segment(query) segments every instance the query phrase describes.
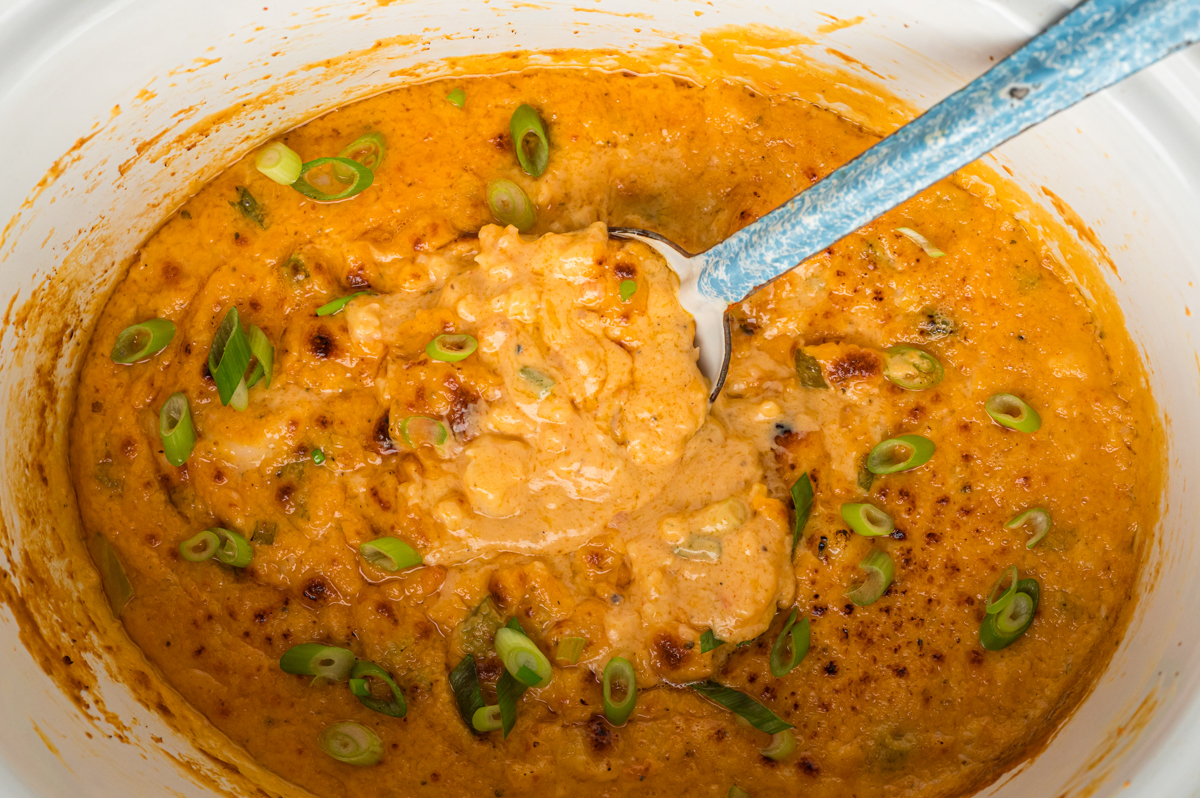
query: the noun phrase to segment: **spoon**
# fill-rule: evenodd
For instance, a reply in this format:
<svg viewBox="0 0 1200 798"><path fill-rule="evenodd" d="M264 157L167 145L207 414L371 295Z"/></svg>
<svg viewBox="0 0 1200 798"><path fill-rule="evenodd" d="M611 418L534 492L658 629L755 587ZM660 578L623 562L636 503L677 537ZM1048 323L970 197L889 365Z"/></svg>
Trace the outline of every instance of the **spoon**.
<svg viewBox="0 0 1200 798"><path fill-rule="evenodd" d="M679 302L694 316L700 369L713 386L709 401L715 401L724 384L732 351L727 308L832 244L1028 128L1200 38L1200 0L1087 0L983 75L772 212L704 252L692 254L657 233L633 228L611 228L612 237L640 240L657 250L681 279Z"/></svg>

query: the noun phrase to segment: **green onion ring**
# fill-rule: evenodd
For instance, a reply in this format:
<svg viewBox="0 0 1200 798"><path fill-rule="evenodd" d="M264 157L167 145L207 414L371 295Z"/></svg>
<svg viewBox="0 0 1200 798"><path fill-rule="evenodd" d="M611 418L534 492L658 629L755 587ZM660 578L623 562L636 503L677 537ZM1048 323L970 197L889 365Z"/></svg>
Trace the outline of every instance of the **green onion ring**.
<svg viewBox="0 0 1200 798"><path fill-rule="evenodd" d="M885 378L904 389L918 391L934 387L944 379L944 370L937 358L921 349L907 345L896 345L887 349L884 370Z"/></svg>
<svg viewBox="0 0 1200 798"><path fill-rule="evenodd" d="M890 515L869 503L846 503L841 506L841 514L843 519L855 533L867 537L891 535L895 528L895 523Z"/></svg>
<svg viewBox="0 0 1200 798"><path fill-rule="evenodd" d="M991 396L985 403L985 409L989 416L1000 425L1019 432L1032 433L1037 432L1041 425L1041 417L1035 409L1023 400L1013 394L999 393Z"/></svg>
<svg viewBox="0 0 1200 798"><path fill-rule="evenodd" d="M347 199L362 192L373 183L374 175L370 169L349 158L320 158L304 164L299 178L292 184L293 188L305 196L319 202L333 202ZM340 176L352 174L353 182L343 188L345 181ZM323 170L326 166L330 167L327 176ZM338 165L347 171L340 169L334 170ZM313 184L312 180L316 181L317 185Z"/></svg>
<svg viewBox="0 0 1200 798"><path fill-rule="evenodd" d="M505 739L515 726L517 715L518 701L527 690L527 686L506 670L504 670L497 683L497 700L501 715L503 735Z"/></svg>
<svg viewBox="0 0 1200 798"><path fill-rule="evenodd" d="M339 153L338 160L351 160L361 165L372 172L376 171L384 158L386 153L386 145L384 135L377 131L372 131L358 138ZM334 166L334 173L344 182L348 183L353 181L355 176L351 173L339 168L340 164Z"/></svg>
<svg viewBox="0 0 1200 798"><path fill-rule="evenodd" d="M751 798L750 793L737 785L732 785L728 791L727 798Z"/></svg>
<svg viewBox="0 0 1200 798"><path fill-rule="evenodd" d="M221 563L238 568L244 568L251 562L253 555L253 550L248 540L238 533L223 528L215 527L209 530L218 537L220 544L214 556Z"/></svg>
<svg viewBox="0 0 1200 798"><path fill-rule="evenodd" d="M793 534L793 551L797 545L801 537L803 530L811 515L813 506L814 493L809 473L805 472L791 487L790 492L793 500L796 516Z"/></svg>
<svg viewBox="0 0 1200 798"><path fill-rule="evenodd" d="M539 177L545 170L548 164L549 146L544 124L537 111L527 104L522 104L514 112L510 120L510 131L512 142L522 169L532 177Z"/></svg>
<svg viewBox="0 0 1200 798"><path fill-rule="evenodd" d="M468 652L457 666L449 673L449 680L461 717L468 726L473 726L473 719L476 713L485 706L478 677L474 656Z"/></svg>
<svg viewBox="0 0 1200 798"><path fill-rule="evenodd" d="M501 178L490 180L486 188L487 203L492 214L499 223L513 226L520 232L526 232L533 228L536 221L535 207L525 192L513 181Z"/></svg>
<svg viewBox="0 0 1200 798"><path fill-rule="evenodd" d="M636 293L638 289L638 285L636 281L632 280L623 280L619 286L619 292L620 298L623 303L627 303Z"/></svg>
<svg viewBox="0 0 1200 798"><path fill-rule="evenodd" d="M257 170L278 184L285 186L290 186L299 178L302 168L302 159L297 153L281 142L276 141L269 144L260 151L256 159L255 164Z"/></svg>
<svg viewBox="0 0 1200 798"><path fill-rule="evenodd" d="M476 710L472 716L471 725L475 731L482 733L486 733L502 729L503 723L499 705L485 705Z"/></svg>
<svg viewBox="0 0 1200 798"><path fill-rule="evenodd" d="M323 464L326 460L326 456L320 448L313 448L311 455L311 459L314 464L319 465Z"/></svg>
<svg viewBox="0 0 1200 798"><path fill-rule="evenodd" d="M877 475L888 474L911 470L925 464L934 454L936 447L932 440L919 435L909 434L886 440L875 446L868 456L866 465L870 472Z"/></svg>
<svg viewBox="0 0 1200 798"><path fill-rule="evenodd" d="M1052 517L1047 509L1036 507L1024 511L1013 518L1005 524L1005 528L1012 529L1028 526L1031 530L1032 534L1026 545L1027 549L1032 549L1045 537L1052 527Z"/></svg>
<svg viewBox="0 0 1200 798"><path fill-rule="evenodd" d="M554 380L539 370L531 367L526 366L519 369L519 376L533 388L536 394L538 399L543 399L550 393L555 384Z"/></svg>
<svg viewBox="0 0 1200 798"><path fill-rule="evenodd" d="M133 588L127 574L110 542L102 535L97 534L93 537L91 550L108 601L115 617L120 618L124 607L134 595Z"/></svg>
<svg viewBox="0 0 1200 798"><path fill-rule="evenodd" d="M687 560L715 563L720 560L722 553L721 541L716 537L692 533L684 544L673 549L674 555Z"/></svg>
<svg viewBox="0 0 1200 798"><path fill-rule="evenodd" d="M919 246L931 257L935 258L944 256L946 254L934 245L924 236L911 228L905 227L899 227L894 230L909 239Z"/></svg>
<svg viewBox="0 0 1200 798"><path fill-rule="evenodd" d="M448 440L448 431L444 423L437 419L426 416L410 416L401 421L400 428L402 441L410 448L415 449L422 445L441 446Z"/></svg>
<svg viewBox="0 0 1200 798"><path fill-rule="evenodd" d="M382 741L373 731L364 725L353 721L342 721L330 725L323 730L317 740L322 751L331 757L343 763L359 766L376 765L383 757L383 748Z"/></svg>
<svg viewBox="0 0 1200 798"><path fill-rule="evenodd" d="M131 364L148 358L162 351L175 336L176 326L169 320L155 318L126 327L115 339L111 355L112 361L122 364Z"/></svg>
<svg viewBox="0 0 1200 798"><path fill-rule="evenodd" d="M273 368L274 347L263 331L258 326L252 325L248 337L249 348L255 360L255 366L247 382L247 388L253 387L260 379L264 379L264 387L269 388L271 383Z"/></svg>
<svg viewBox="0 0 1200 798"><path fill-rule="evenodd" d="M350 675L350 689L362 704L373 711L395 718L404 718L407 710L404 696L389 673L377 664L364 660L360 660L355 663ZM392 695L391 699L377 699L371 693L367 681L368 677L377 678L388 686Z"/></svg>
<svg viewBox="0 0 1200 798"><path fill-rule="evenodd" d="M701 654L707 653L717 648L726 642L716 637L712 629L707 629L701 635Z"/></svg>
<svg viewBox="0 0 1200 798"><path fill-rule="evenodd" d="M335 299L318 308L316 312L317 316L321 317L335 314L343 310L349 302L359 296L370 295L369 291L360 291Z"/></svg>
<svg viewBox="0 0 1200 798"><path fill-rule="evenodd" d="M463 334L441 334L427 344L426 353L433 360L445 362L460 362L476 351L478 343L474 336Z"/></svg>
<svg viewBox="0 0 1200 798"><path fill-rule="evenodd" d="M446 97L447 101L453 105L461 109L464 106L466 97L465 92L462 88L454 88Z"/></svg>
<svg viewBox="0 0 1200 798"><path fill-rule="evenodd" d="M204 530L189 538L180 544L179 549L181 555L186 561L196 563L206 561L214 557L220 545L220 539L212 530Z"/></svg>
<svg viewBox="0 0 1200 798"><path fill-rule="evenodd" d="M797 743L794 732L790 729L773 734L770 744L766 748L760 749L760 753L765 757L774 761L781 761L791 756L797 749Z"/></svg>
<svg viewBox="0 0 1200 798"><path fill-rule="evenodd" d="M1016 566L1009 566L1001 575L990 592L985 604L985 614L994 614L1002 611L1010 604L1016 594L1019 580L1019 573ZM1008 586L1004 587L1006 581Z"/></svg>
<svg viewBox="0 0 1200 798"><path fill-rule="evenodd" d="M624 725L635 708L637 695L635 674L632 664L624 657L613 657L605 666L602 677L602 694L605 717L615 726ZM614 691L624 691L624 697L615 701L613 695Z"/></svg>
<svg viewBox="0 0 1200 798"><path fill-rule="evenodd" d="M858 606L867 606L878 600L889 588L894 578L894 562L888 554L878 549L873 549L869 555L857 566L868 574L866 580L846 593L845 596Z"/></svg>
<svg viewBox="0 0 1200 798"><path fill-rule="evenodd" d="M228 406L239 412L245 411L248 407L249 401L249 393L247 381L244 377L238 384L228 403Z"/></svg>
<svg viewBox="0 0 1200 798"><path fill-rule="evenodd" d="M495 637L495 648L506 670L530 687L544 687L551 682L553 674L550 662L533 641L521 631L506 627L496 630Z"/></svg>
<svg viewBox="0 0 1200 798"><path fill-rule="evenodd" d="M173 466L178 467L183 465L191 455L196 442L196 438L188 400L183 392L176 392L166 399L160 411L159 431L165 458Z"/></svg>
<svg viewBox="0 0 1200 798"><path fill-rule="evenodd" d="M1032 623L1038 607L1040 592L1040 586L1036 579L1022 579L1016 586L1016 594L1004 609L997 613L986 614L980 629L980 643L988 651L997 651L1007 647L1024 634Z"/></svg>
<svg viewBox="0 0 1200 798"><path fill-rule="evenodd" d="M807 617L796 623L798 609L794 606L772 648L769 660L769 666L772 673L776 678L781 678L791 672L807 655L810 644L810 623Z"/></svg>
<svg viewBox="0 0 1200 798"><path fill-rule="evenodd" d="M292 647L279 659L279 667L288 674L311 676L332 681L343 681L349 678L355 663L355 655L348 649L313 642L300 644Z"/></svg>
<svg viewBox="0 0 1200 798"><path fill-rule="evenodd" d="M748 722L755 728L769 734L774 734L792 728L792 725L782 720L769 709L752 697L740 691L720 684L711 680L689 685L698 693L708 699L733 712Z"/></svg>
<svg viewBox="0 0 1200 798"><path fill-rule="evenodd" d="M361 544L359 548L360 555L370 564L385 571L394 572L422 564L423 559L422 555L406 542L393 537L383 537Z"/></svg>
<svg viewBox="0 0 1200 798"><path fill-rule="evenodd" d="M244 378L252 356L248 341L241 325L237 307L230 307L215 333L208 357L208 366L218 390L222 405L229 405Z"/></svg>
<svg viewBox="0 0 1200 798"><path fill-rule="evenodd" d="M558 663L563 664L574 665L578 662L587 643L586 638L573 636L563 638L558 642L555 659Z"/></svg>

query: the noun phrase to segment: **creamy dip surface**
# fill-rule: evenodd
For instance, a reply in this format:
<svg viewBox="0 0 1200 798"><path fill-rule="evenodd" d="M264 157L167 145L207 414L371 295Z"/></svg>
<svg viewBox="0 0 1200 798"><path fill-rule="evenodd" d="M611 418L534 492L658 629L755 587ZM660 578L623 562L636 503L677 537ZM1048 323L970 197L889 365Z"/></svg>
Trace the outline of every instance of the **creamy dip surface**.
<svg viewBox="0 0 1200 798"><path fill-rule="evenodd" d="M306 160L335 155L364 133L380 132L387 146L368 190L340 203L319 203L259 173L252 153L205 187L146 241L98 322L79 385L70 459L86 531L110 542L133 590L120 615L130 635L169 683L265 766L321 796L726 795L734 784L752 794L937 796L969 793L1033 751L1089 686L1121 636L1158 503L1160 455L1152 443L1153 403L1125 331L1094 311L1024 226L958 176L937 185L732 308L734 358L724 392L710 409L674 275L650 248L608 237L608 225L651 228L696 251L719 242L866 148L878 137L823 108L727 82L700 87L676 77L560 69L410 86L332 112L280 137ZM505 670L493 640L512 618L553 664L552 681L520 696L513 730L476 733L460 714L449 672L472 657L488 705ZM285 674L279 660L294 645L313 642L343 648L389 672L407 702L402 719L371 710L342 682ZM231 307L274 345L271 381L250 387L245 411L221 404L208 361L215 333ZM1040 600L1029 630L1001 651L980 645L990 591L1010 566L1039 585ZM711 681L745 693L794 728L795 750L764 756L772 738L688 686ZM536 179L518 165L508 121L522 103L538 110L548 130L549 165ZM179 544L214 526L245 536L253 556L244 568L184 559ZM918 469L874 476L864 463L879 442L911 433L933 441L937 451ZM382 741L378 764L350 765L326 754L318 738L339 721L359 722ZM197 441L183 466L169 464L159 435L160 407L176 391L187 396ZM162 351L129 366L109 357L122 329L153 317L173 321L176 335ZM536 222L525 234L492 218L484 187L496 177L515 181L536 206ZM601 673L615 656L633 663L637 706L623 725L605 718ZM786 675L773 675L769 656L793 608L811 629L808 655ZM895 383L895 346L914 346L938 359L945 379L921 391ZM989 418L984 403L995 393L1017 394L1042 415L1036 433L1008 429ZM894 564L894 580L876 601L861 605L846 596L865 580L860 562L880 551ZM363 558L361 545L385 537L419 552L421 563L390 572ZM841 507L865 501L889 514L895 529L880 537L855 534ZM426 347L440 335L470 335L478 348L457 361L432 358ZM1030 528L1005 523L1035 506L1053 517L1046 537L1029 549ZM807 475L815 502L797 541L792 488ZM354 293L343 311L318 316L317 308ZM577 657L561 656L563 640L584 640Z"/></svg>

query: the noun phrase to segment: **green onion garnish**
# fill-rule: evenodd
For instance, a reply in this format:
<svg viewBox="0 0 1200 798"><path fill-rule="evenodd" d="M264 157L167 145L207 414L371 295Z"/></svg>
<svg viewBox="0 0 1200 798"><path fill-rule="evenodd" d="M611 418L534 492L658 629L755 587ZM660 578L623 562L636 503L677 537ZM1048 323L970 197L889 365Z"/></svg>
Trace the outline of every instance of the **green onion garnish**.
<svg viewBox="0 0 1200 798"><path fill-rule="evenodd" d="M800 386L805 388L818 389L828 389L828 385L825 380L823 371L818 360L798 347L794 356L795 368Z"/></svg>
<svg viewBox="0 0 1200 798"><path fill-rule="evenodd" d="M846 503L841 506L841 514L844 520L856 534L868 537L889 535L895 530L895 525L891 516L869 503Z"/></svg>
<svg viewBox="0 0 1200 798"><path fill-rule="evenodd" d="M333 202L349 198L362 192L372 184L374 176L370 169L354 160L340 158L320 158L304 164L300 176L291 186L307 197L320 202ZM348 175L352 181L342 179Z"/></svg>
<svg viewBox="0 0 1200 798"><path fill-rule="evenodd" d="M934 387L944 379L944 370L937 358L915 347L904 345L897 345L887 349L883 375L893 383L908 390L919 391Z"/></svg>
<svg viewBox="0 0 1200 798"><path fill-rule="evenodd" d="M986 650L995 651L1005 648L1025 633L1033 621L1039 602L1040 586L1036 579L1029 578L1017 581L1015 593L1001 610L986 615L980 629L980 643Z"/></svg>
<svg viewBox="0 0 1200 798"><path fill-rule="evenodd" d="M279 665L284 672L295 675L313 676L317 679L327 679L331 681L343 681L349 678L355 663L355 655L348 649L313 642L301 644L292 647L280 658Z"/></svg>
<svg viewBox="0 0 1200 798"><path fill-rule="evenodd" d="M543 399L549 394L555 385L555 381L545 374L537 369L526 366L519 369L519 376L534 389L538 399Z"/></svg>
<svg viewBox="0 0 1200 798"><path fill-rule="evenodd" d="M276 141L269 144L260 151L255 162L256 169L279 185L290 186L299 178L302 168L302 160L298 153L291 149L281 142Z"/></svg>
<svg viewBox="0 0 1200 798"><path fill-rule="evenodd" d="M124 607L134 595L132 586L122 565L114 549L108 539L98 534L93 538L92 552L106 596L115 617L120 618Z"/></svg>
<svg viewBox="0 0 1200 798"><path fill-rule="evenodd" d="M689 685L703 696L728 709L746 720L755 728L770 734L774 734L792 728L792 725L782 720L766 707L750 696L735 689L724 686L712 680Z"/></svg>
<svg viewBox="0 0 1200 798"><path fill-rule="evenodd" d="M506 627L497 630L495 636L495 648L506 670L529 687L544 687L550 683L553 675L551 664L548 659L525 633Z"/></svg>
<svg viewBox="0 0 1200 798"><path fill-rule="evenodd" d="M467 653L463 659L449 674L449 680L461 716L468 726L473 726L473 720L477 712L485 706L482 695L475 662L473 655Z"/></svg>
<svg viewBox="0 0 1200 798"><path fill-rule="evenodd" d="M715 563L720 560L722 552L721 542L718 538L706 535L692 534L683 545L674 548L672 553L683 559Z"/></svg>
<svg viewBox="0 0 1200 798"><path fill-rule="evenodd" d="M176 329L174 324L168 320L155 318L125 328L116 338L111 355L113 361L122 364L131 364L148 358L162 351L173 339Z"/></svg>
<svg viewBox="0 0 1200 798"><path fill-rule="evenodd" d="M517 703L528 687L505 669L497 683L497 699L502 721L503 737L506 738L515 725L517 714Z"/></svg>
<svg viewBox="0 0 1200 798"><path fill-rule="evenodd" d="M620 297L622 302L628 302L638 290L638 285L636 281L632 280L624 280L620 283L619 290Z"/></svg>
<svg viewBox="0 0 1200 798"><path fill-rule="evenodd" d="M859 563L859 568L868 573L865 581L848 591L845 596L858 606L867 606L878 600L890 586L894 578L894 562L888 554L878 549L873 549L869 555Z"/></svg>
<svg viewBox="0 0 1200 798"><path fill-rule="evenodd" d="M793 608L786 621L772 649L769 660L769 666L772 673L776 678L781 678L791 672L807 655L810 643L810 623L807 617L796 623L798 608Z"/></svg>
<svg viewBox="0 0 1200 798"><path fill-rule="evenodd" d="M1031 549L1039 543L1051 529L1052 521L1051 514L1045 508L1031 508L1019 514L1006 523L1005 527L1009 529L1016 529L1026 525L1030 530L1032 535L1026 543L1027 549Z"/></svg>
<svg viewBox="0 0 1200 798"><path fill-rule="evenodd" d="M1026 433L1033 433L1039 430L1042 422L1039 413L1027 403L1015 395L1004 393L999 393L990 397L985 404L985 410L994 421L1007 428Z"/></svg>
<svg viewBox="0 0 1200 798"><path fill-rule="evenodd" d="M248 338L248 344L255 361L255 367L247 381L247 389L254 386L260 379L264 379L264 387L269 388L272 380L274 348L270 341L259 327L252 324Z"/></svg>
<svg viewBox="0 0 1200 798"><path fill-rule="evenodd" d="M814 492L809 474L806 472L792 485L790 490L794 505L796 517L793 535L793 550L797 546L802 534L803 530L811 515L814 501Z"/></svg>
<svg viewBox="0 0 1200 798"><path fill-rule="evenodd" d="M406 703L402 693L388 672L376 664L363 659L355 663L350 675L349 685L352 692L362 704L372 710L394 718L403 718L406 714ZM367 681L368 677L377 678L389 687L392 697L388 699L378 699L372 695Z"/></svg>
<svg viewBox="0 0 1200 798"><path fill-rule="evenodd" d="M382 537L360 545L359 553L367 562L376 567L386 571L393 572L418 565L424 561L421 554L408 544L401 540L391 537Z"/></svg>
<svg viewBox="0 0 1200 798"><path fill-rule="evenodd" d="M237 187L238 199L229 203L236 208L249 220L265 229L265 213L261 205L245 186Z"/></svg>
<svg viewBox="0 0 1200 798"><path fill-rule="evenodd" d="M513 181L501 178L490 180L486 188L486 196L490 211L499 223L513 226L520 232L526 232L532 228L536 221L535 207L523 190Z"/></svg>
<svg viewBox="0 0 1200 798"><path fill-rule="evenodd" d="M239 315L236 306L229 309L215 333L208 359L209 370L217 386L222 405L229 405L235 392L243 381L252 356L246 336L240 323Z"/></svg>
<svg viewBox="0 0 1200 798"><path fill-rule="evenodd" d="M323 464L326 460L326 456L320 448L314 448L311 454L311 459L314 464L319 465Z"/></svg>
<svg viewBox="0 0 1200 798"><path fill-rule="evenodd" d="M935 444L929 439L919 435L905 435L897 438L885 440L876 446L869 454L866 465L870 472L877 475L888 474L911 470L928 462L936 450Z"/></svg>
<svg viewBox="0 0 1200 798"><path fill-rule="evenodd" d="M411 416L402 420L400 425L401 437L404 443L410 448L415 449L422 445L428 445L436 447L443 445L448 439L448 431L444 423L439 420L425 416Z"/></svg>
<svg viewBox="0 0 1200 798"><path fill-rule="evenodd" d="M238 384L232 396L229 401L228 406L240 412L244 411L248 408L249 400L249 391L247 381L243 378Z"/></svg>
<svg viewBox="0 0 1200 798"><path fill-rule="evenodd" d="M441 334L427 344L426 353L431 359L444 362L458 362L464 359L476 351L478 344L477 340L472 336L464 334Z"/></svg>
<svg viewBox="0 0 1200 798"><path fill-rule="evenodd" d="M382 741L371 729L359 723L351 721L339 721L323 729L317 741L322 751L331 757L343 763L359 766L375 765L382 759L383 749Z"/></svg>
<svg viewBox="0 0 1200 798"><path fill-rule="evenodd" d="M572 665L577 664L588 641L582 637L565 637L558 641L555 658L558 663Z"/></svg>
<svg viewBox="0 0 1200 798"><path fill-rule="evenodd" d="M165 458L173 466L178 467L184 464L194 448L196 437L187 398L182 392L176 392L169 397L161 408L159 430Z"/></svg>
<svg viewBox="0 0 1200 798"><path fill-rule="evenodd" d="M549 153L549 147L544 124L537 111L527 104L523 104L514 111L510 121L510 130L512 142L522 169L532 177L539 177L547 168Z"/></svg>
<svg viewBox="0 0 1200 798"><path fill-rule="evenodd" d="M209 530L215 534L219 541L219 546L214 556L219 562L233 567L244 568L251 562L253 555L253 550L248 540L240 534L221 528L217 527Z"/></svg>
<svg viewBox="0 0 1200 798"><path fill-rule="evenodd" d="M359 296L370 295L369 291L359 291L346 296L335 299L318 308L316 312L317 316L321 317L335 314L343 310L350 301Z"/></svg>
<svg viewBox="0 0 1200 798"><path fill-rule="evenodd" d="M179 545L180 555L187 561L196 563L206 561L214 557L220 545L220 540L213 530L204 530L189 538Z"/></svg>
<svg viewBox="0 0 1200 798"><path fill-rule="evenodd" d="M701 653L707 653L717 648L726 642L716 637L712 629L707 629L701 635Z"/></svg>
<svg viewBox="0 0 1200 798"><path fill-rule="evenodd" d="M925 237L911 228L905 227L895 228L895 232L899 233L912 241L919 246L931 257L935 258L944 256L946 254L934 245Z"/></svg>
<svg viewBox="0 0 1200 798"><path fill-rule="evenodd" d="M622 657L613 657L605 667L602 677L602 693L604 712L609 722L615 726L621 726L627 721L636 704L636 684L633 666L628 660ZM624 697L614 699L614 693Z"/></svg>
<svg viewBox="0 0 1200 798"><path fill-rule="evenodd" d="M728 791L727 798L751 798L750 793L736 785L732 785Z"/></svg>
<svg viewBox="0 0 1200 798"><path fill-rule="evenodd" d="M1019 580L1019 574L1016 566L1011 566L1003 572L990 592L985 605L985 614L995 614L1005 609L1015 597Z"/></svg>
<svg viewBox="0 0 1200 798"><path fill-rule="evenodd" d="M386 145L384 135L376 130L362 136L343 149L339 154L337 160L352 160L374 173L383 160L386 153ZM334 167L334 172L342 182L352 182L355 178L354 174L341 168L339 164Z"/></svg>
<svg viewBox="0 0 1200 798"><path fill-rule="evenodd" d="M780 762L794 754L797 748L797 744L794 733L790 728L773 735L770 743L767 747L760 749L760 753L769 759Z"/></svg>
<svg viewBox="0 0 1200 798"><path fill-rule="evenodd" d="M503 722L499 705L486 705L482 706L473 713L470 725L478 732L485 733L500 730L503 726Z"/></svg>
<svg viewBox="0 0 1200 798"><path fill-rule="evenodd" d="M463 108L466 96L465 91L461 88L455 88L446 97L447 101L459 108Z"/></svg>

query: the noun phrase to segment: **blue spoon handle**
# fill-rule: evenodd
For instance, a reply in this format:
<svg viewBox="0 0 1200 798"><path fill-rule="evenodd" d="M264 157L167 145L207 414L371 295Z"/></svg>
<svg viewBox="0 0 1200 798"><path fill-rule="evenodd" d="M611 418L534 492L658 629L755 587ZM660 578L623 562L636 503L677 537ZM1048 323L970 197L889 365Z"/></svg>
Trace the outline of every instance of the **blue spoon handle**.
<svg viewBox="0 0 1200 798"><path fill-rule="evenodd" d="M1200 38L1200 0L1088 0L979 78L769 214L700 255L699 292L708 297L736 303L761 286L1026 129Z"/></svg>

